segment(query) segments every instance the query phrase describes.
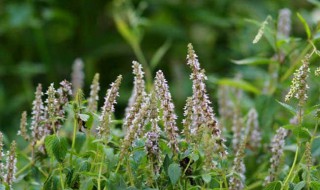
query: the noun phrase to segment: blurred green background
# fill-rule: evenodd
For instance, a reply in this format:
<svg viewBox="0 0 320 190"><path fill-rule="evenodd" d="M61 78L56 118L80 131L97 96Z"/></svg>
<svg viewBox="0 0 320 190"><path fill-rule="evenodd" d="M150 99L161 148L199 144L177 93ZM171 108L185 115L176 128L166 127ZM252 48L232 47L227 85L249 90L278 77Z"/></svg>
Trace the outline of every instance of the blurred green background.
<svg viewBox="0 0 320 190"><path fill-rule="evenodd" d="M249 56L258 55L271 57L273 53L270 46L262 42L259 46L255 46L251 43L259 27L245 20L252 19L261 22L270 14L276 20L279 9L288 8L292 10L293 29L292 33L296 36L305 36L304 29L294 13L299 12L308 18L316 8L312 3L304 1L270 0L261 1L245 0L156 0L134 1L71 0L67 1L61 0L1 0L0 5L0 129L13 137L19 126L21 111L26 110L30 113L36 85L41 82L45 89L53 81L56 85L64 79L70 80L73 61L77 58L82 58L85 64L85 84L84 91L88 96L91 81L96 71L101 74L101 89L100 96L102 97L110 83L120 74L124 76L117 107L117 117L121 118L131 93L133 78L131 71L131 60L145 61L149 66L153 75L157 69L163 69L169 84L180 118L186 97L191 94L191 83L189 79L190 70L186 65L187 43L192 42L199 57L200 62L208 75L218 77L233 77L241 68L232 64L231 59L242 59ZM214 86L210 86L211 97L216 108L215 90Z"/></svg>

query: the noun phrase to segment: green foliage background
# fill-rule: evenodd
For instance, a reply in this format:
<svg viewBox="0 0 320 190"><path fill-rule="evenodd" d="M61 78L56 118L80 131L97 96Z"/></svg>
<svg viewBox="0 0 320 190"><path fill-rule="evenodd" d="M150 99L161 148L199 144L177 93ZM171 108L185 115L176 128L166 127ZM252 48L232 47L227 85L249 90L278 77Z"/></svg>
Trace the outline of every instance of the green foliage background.
<svg viewBox="0 0 320 190"><path fill-rule="evenodd" d="M175 103L178 111L182 109L186 97L191 94L189 71L185 64L186 56L186 47L189 42L193 43L203 66L210 77L233 77L235 73L243 71L243 67L238 67L231 63L230 59L242 59L246 57L256 55L270 57L274 54L264 39L257 47L251 43L259 27L244 19L252 19L261 22L269 15L277 19L278 10L286 7L292 10L293 29L292 33L296 36L305 36L304 28L294 13L300 12L307 20L311 20L311 13L318 8L311 3L304 1L269 0L265 1L239 0L198 0L161 0L129 1L123 5L121 0L112 1L94 0L96 1L80 0L63 1L59 0L1 0L0 6L0 130L7 134L14 136L19 125L20 113L24 110L30 111L36 85L41 82L45 87L51 82L57 83L65 79L70 80L71 66L75 58L80 57L85 61L85 75L86 85L84 90L87 94L93 75L97 72L101 73L102 96L111 81L115 79L117 75L123 74L124 78L120 91L120 98L116 109L118 117L122 117L132 86L131 61L138 58L128 42L122 36L115 23L114 16L127 14L136 16L132 28L148 64L159 47L166 43L168 50L153 70L162 69L168 78ZM247 79L263 81L261 77L247 75ZM211 85L211 91L214 103L216 88Z"/></svg>

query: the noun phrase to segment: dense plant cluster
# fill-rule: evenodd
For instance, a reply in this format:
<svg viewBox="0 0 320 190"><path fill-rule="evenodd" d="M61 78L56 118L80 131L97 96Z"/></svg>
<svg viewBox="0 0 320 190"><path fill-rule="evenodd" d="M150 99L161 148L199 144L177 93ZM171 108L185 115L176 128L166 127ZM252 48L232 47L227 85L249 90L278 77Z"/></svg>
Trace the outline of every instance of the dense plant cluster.
<svg viewBox="0 0 320 190"><path fill-rule="evenodd" d="M302 16L298 15L305 28L308 37L306 50L299 55L301 63L292 64L289 75L294 71L292 83L286 96L280 89L281 77L287 78L288 73L279 69L289 55L281 45L295 42L289 39L291 13L288 9L280 10L277 28L272 31L268 26L273 22L270 16L262 23L259 31L253 42L258 44L263 36L270 37L276 42L275 54L268 62L270 76L266 79L264 89L260 91L250 84L243 81L242 76L238 75L233 79L223 79L215 82L219 84L218 102L219 106L219 118L215 113L208 92L207 82L208 78L201 66L192 45L188 45L186 65L190 67L190 75L192 94L187 98L182 123L178 123L173 97L164 73L160 70L156 72L153 82L145 83L145 69L137 62L133 60L134 85L123 120L116 119L114 113L123 78L120 74L111 84L104 97L104 104L99 110L98 105L100 86L100 75L96 74L93 79L89 98L82 93L83 79L83 64L81 60L76 60L73 68L72 83L65 80L60 83L58 88L52 83L45 91L40 83L36 90L31 113L22 112L19 134L28 145L24 150L18 150L16 142L12 142L8 153L4 154L3 141L3 134L0 132L0 189L167 189L229 189L233 190L252 189L320 189L319 159L313 155L319 155L319 135L318 131L319 107L313 103L319 101L318 91L317 97L308 104L308 88L312 89L314 84L308 85L311 73L319 74L319 67L313 69L310 65L313 56L320 55L315 45L318 38L314 35ZM260 64L261 60L251 58L234 62L238 64ZM283 121L277 120L277 113L282 114L292 113L292 117ZM289 101L293 96L297 99L297 106L291 106L281 100ZM251 93L260 94L256 103L250 103ZM275 107L286 111L277 111Z"/></svg>

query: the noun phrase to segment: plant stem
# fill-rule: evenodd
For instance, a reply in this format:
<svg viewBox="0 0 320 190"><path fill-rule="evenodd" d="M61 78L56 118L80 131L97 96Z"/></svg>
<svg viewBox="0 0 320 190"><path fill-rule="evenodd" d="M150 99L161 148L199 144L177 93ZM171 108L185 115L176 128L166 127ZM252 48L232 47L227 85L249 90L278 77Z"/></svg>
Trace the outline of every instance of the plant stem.
<svg viewBox="0 0 320 190"><path fill-rule="evenodd" d="M299 147L298 145L296 151L295 155L294 160L289 173L286 178L284 183L281 189L282 190L286 187L289 180L294 169L296 165L298 155L299 151Z"/></svg>
<svg viewBox="0 0 320 190"><path fill-rule="evenodd" d="M244 189L247 190L255 189L263 184L261 183L263 182L259 181L257 182L256 182L252 184L246 188Z"/></svg>
<svg viewBox="0 0 320 190"><path fill-rule="evenodd" d="M99 171L98 180L98 190L101 190L101 176L103 164L105 158L104 154L100 163Z"/></svg>
<svg viewBox="0 0 320 190"><path fill-rule="evenodd" d="M121 160L119 160L117 167L115 171L115 173L116 175L119 169L121 164Z"/></svg>
<svg viewBox="0 0 320 190"><path fill-rule="evenodd" d="M70 165L72 165L72 160L75 144L76 139L77 125L77 117L75 113L74 119L73 134L72 143L70 155Z"/></svg>
<svg viewBox="0 0 320 190"><path fill-rule="evenodd" d="M127 159L127 167L130 183L130 184L133 188L135 185L134 184L134 180L132 174L132 172L129 159Z"/></svg>
<svg viewBox="0 0 320 190"><path fill-rule="evenodd" d="M63 165L61 164L59 164L60 168L59 166L60 177L60 181L62 190L64 190L64 186L62 174L63 169Z"/></svg>
<svg viewBox="0 0 320 190"><path fill-rule="evenodd" d="M189 159L189 161L183 173L184 176L186 172L190 165L192 161L192 159Z"/></svg>
<svg viewBox="0 0 320 190"><path fill-rule="evenodd" d="M34 165L34 163L32 160L30 163L26 165L21 169L17 172L16 172L15 176L17 177L26 170L33 165Z"/></svg>

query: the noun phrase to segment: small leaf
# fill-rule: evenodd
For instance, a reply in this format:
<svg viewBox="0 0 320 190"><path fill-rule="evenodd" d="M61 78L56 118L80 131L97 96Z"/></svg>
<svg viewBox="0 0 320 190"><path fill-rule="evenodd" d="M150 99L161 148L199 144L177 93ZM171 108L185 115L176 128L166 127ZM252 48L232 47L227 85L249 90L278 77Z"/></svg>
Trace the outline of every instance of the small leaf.
<svg viewBox="0 0 320 190"><path fill-rule="evenodd" d="M191 154L191 159L195 161L197 161L199 159L199 155L198 154L194 152L194 153Z"/></svg>
<svg viewBox="0 0 320 190"><path fill-rule="evenodd" d="M305 185L306 184L305 181L302 181L298 183L299 184L294 185L294 190L301 190Z"/></svg>
<svg viewBox="0 0 320 190"><path fill-rule="evenodd" d="M170 180L173 186L174 185L175 185L179 179L181 175L182 171L181 173L181 169L179 165L180 164L174 163L170 164L170 165L168 169L168 173Z"/></svg>
<svg viewBox="0 0 320 190"><path fill-rule="evenodd" d="M85 128L86 127L89 132L92 127L93 127L94 121L94 114L90 113L86 113L88 116L89 114L89 117L85 124Z"/></svg>
<svg viewBox="0 0 320 190"><path fill-rule="evenodd" d="M205 183L209 183L211 180L211 175L207 174L203 174L202 176L202 180L203 179Z"/></svg>
<svg viewBox="0 0 320 190"><path fill-rule="evenodd" d="M289 113L293 113L291 114L296 115L297 111L296 109L295 109L291 106L285 103L281 102L277 100L276 100L281 106L285 108L289 111L291 112Z"/></svg>
<svg viewBox="0 0 320 190"><path fill-rule="evenodd" d="M58 160L56 161L62 162L64 159L67 153L67 148L68 144L66 139L64 138L59 138L58 136L54 136L52 143L52 147L51 148L53 149L51 149L54 155L54 157Z"/></svg>
<svg viewBox="0 0 320 190"><path fill-rule="evenodd" d="M248 58L240 60L230 60L234 63L240 65L257 65L266 64L273 63L270 59L259 57L251 57L249 58Z"/></svg>
<svg viewBox="0 0 320 190"><path fill-rule="evenodd" d="M304 18L298 13L297 14L297 15L299 19L302 23L304 26L308 39L311 39L311 32L308 24Z"/></svg>
<svg viewBox="0 0 320 190"><path fill-rule="evenodd" d="M276 182L272 182L267 185L263 190L280 190L281 188L281 183L278 181L274 181Z"/></svg>
<svg viewBox="0 0 320 190"><path fill-rule="evenodd" d="M88 114L78 114L81 120L86 122L86 120L87 122L90 117Z"/></svg>

